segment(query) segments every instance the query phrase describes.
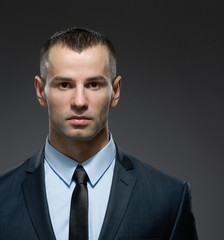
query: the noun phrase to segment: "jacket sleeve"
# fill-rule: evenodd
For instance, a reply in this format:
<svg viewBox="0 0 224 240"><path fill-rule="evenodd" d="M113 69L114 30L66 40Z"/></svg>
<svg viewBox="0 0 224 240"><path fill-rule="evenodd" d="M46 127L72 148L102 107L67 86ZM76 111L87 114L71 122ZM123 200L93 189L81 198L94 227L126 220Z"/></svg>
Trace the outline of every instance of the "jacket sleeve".
<svg viewBox="0 0 224 240"><path fill-rule="evenodd" d="M191 198L190 187L188 183L185 183L183 189L182 199L181 200L175 222L170 236L170 240L198 240L198 237L196 229L195 219L192 210Z"/></svg>

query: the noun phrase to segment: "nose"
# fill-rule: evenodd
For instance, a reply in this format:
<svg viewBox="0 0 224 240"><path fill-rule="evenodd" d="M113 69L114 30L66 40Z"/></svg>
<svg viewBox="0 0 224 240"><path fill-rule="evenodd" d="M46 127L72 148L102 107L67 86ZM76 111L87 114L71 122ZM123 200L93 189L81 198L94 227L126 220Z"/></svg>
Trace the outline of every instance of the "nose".
<svg viewBox="0 0 224 240"><path fill-rule="evenodd" d="M72 97L71 104L72 108L73 108L79 111L84 110L86 109L88 105L87 103L87 99L84 87L82 86L77 86L74 90L73 96Z"/></svg>

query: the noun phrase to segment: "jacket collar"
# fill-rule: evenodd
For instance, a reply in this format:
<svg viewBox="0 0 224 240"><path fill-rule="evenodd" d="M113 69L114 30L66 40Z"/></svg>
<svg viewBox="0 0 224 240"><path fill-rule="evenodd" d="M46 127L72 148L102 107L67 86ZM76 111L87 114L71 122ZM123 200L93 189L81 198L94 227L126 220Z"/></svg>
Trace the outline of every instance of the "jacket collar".
<svg viewBox="0 0 224 240"><path fill-rule="evenodd" d="M22 189L25 202L29 215L35 231L37 235L39 240L43 240L47 239L52 240L56 240L50 219L48 207L46 195L44 175L44 153L43 149L31 158L29 162L26 170L27 176L22 185Z"/></svg>
<svg viewBox="0 0 224 240"><path fill-rule="evenodd" d="M134 167L129 157L125 154L117 146L117 153L112 185L108 205L105 216L104 221L99 238L99 240L113 240L118 230L123 218L130 201L136 182L136 178L131 174L130 174Z"/></svg>

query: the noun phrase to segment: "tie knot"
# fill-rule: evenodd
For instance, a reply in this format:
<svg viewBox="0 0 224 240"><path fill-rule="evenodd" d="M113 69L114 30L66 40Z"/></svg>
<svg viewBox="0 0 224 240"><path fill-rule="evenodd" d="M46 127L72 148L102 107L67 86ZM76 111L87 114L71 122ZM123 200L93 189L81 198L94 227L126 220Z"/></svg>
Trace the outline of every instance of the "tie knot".
<svg viewBox="0 0 224 240"><path fill-rule="evenodd" d="M86 185L88 180L88 176L86 172L82 166L80 165L78 165L74 173L73 177L77 184L84 184Z"/></svg>

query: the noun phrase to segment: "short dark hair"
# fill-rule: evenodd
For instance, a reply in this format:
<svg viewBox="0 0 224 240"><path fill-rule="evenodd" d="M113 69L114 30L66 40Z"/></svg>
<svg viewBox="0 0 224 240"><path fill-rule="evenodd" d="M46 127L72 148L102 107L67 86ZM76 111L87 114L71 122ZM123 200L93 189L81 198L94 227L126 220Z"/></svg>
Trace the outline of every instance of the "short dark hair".
<svg viewBox="0 0 224 240"><path fill-rule="evenodd" d="M54 45L60 44L78 52L81 52L86 49L97 45L101 45L106 47L108 51L109 61L109 69L112 80L116 77L116 67L117 63L116 56L116 52L114 47L110 40L100 33L89 29L77 27L73 27L62 31L57 32L50 37L44 44L41 50L40 61L40 75L43 80L45 80L47 75L47 67L49 51Z"/></svg>

